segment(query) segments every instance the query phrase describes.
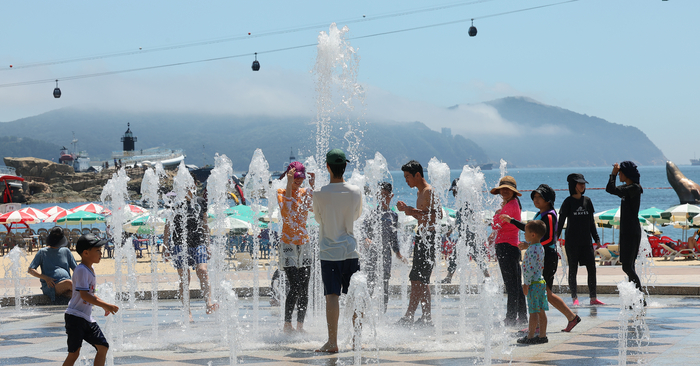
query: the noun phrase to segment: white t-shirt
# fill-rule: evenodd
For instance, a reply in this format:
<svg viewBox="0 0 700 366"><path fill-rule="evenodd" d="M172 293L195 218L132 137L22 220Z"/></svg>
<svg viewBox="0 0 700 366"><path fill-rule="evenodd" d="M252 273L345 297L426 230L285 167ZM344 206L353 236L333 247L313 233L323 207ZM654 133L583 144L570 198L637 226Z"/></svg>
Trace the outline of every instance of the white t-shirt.
<svg viewBox="0 0 700 366"><path fill-rule="evenodd" d="M319 237L320 259L330 261L341 261L346 259L359 258L356 239L353 234L353 224L360 216L362 212L362 192L359 187L344 182L342 183L331 183L323 187L320 191L314 192L313 205L315 219L320 225Z"/></svg>
<svg viewBox="0 0 700 366"><path fill-rule="evenodd" d="M89 322L95 322L91 315L92 307L93 305L85 301L81 298L80 291L88 291L92 296L95 293L96 277L93 271L82 263L76 267L72 278L73 284L73 289L72 296L65 313L86 319Z"/></svg>

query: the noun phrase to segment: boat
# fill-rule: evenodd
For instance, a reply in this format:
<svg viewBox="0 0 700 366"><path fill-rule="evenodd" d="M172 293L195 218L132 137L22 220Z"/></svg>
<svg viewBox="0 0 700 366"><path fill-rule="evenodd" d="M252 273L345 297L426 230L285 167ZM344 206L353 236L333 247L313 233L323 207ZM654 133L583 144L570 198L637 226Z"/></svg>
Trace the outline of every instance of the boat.
<svg viewBox="0 0 700 366"><path fill-rule="evenodd" d="M178 166L186 157L182 149L172 149L155 147L155 148L142 149L136 150L135 145L137 138L130 129L130 123L127 123L127 130L121 139L123 146L123 151L112 151L111 160L123 166L153 166L159 162L166 168L173 168Z"/></svg>
<svg viewBox="0 0 700 366"><path fill-rule="evenodd" d="M691 165L696 166L700 166L700 159L690 159Z"/></svg>

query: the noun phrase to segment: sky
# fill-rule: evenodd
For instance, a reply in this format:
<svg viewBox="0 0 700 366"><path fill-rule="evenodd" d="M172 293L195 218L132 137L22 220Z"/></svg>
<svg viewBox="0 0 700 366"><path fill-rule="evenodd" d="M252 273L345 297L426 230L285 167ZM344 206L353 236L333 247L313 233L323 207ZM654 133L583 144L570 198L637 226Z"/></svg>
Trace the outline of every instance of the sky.
<svg viewBox="0 0 700 366"><path fill-rule="evenodd" d="M88 107L132 111L173 111L244 115L309 116L311 122L317 113L313 70L319 31L328 32L331 23L350 28L346 36L360 58L357 79L365 92L366 118L423 122L434 129L449 127L476 132L508 133L510 122L502 119L494 109L479 103L508 96L525 96L544 103L641 129L675 164L689 164L689 157L700 156L697 91L700 82L699 1L661 0L581 0L525 11L518 10L560 3L565 0L363 1L334 2L309 0L302 2L258 1L199 1L162 1L78 2L3 2L0 17L0 121L7 122L64 107ZM189 64L72 80L70 77L173 64ZM259 53L260 72L251 71L254 51ZM54 79L59 79L62 98L53 98ZM470 38L467 33L472 17L479 35ZM41 80L47 82L30 85L7 85ZM223 58L207 62L187 62Z"/></svg>

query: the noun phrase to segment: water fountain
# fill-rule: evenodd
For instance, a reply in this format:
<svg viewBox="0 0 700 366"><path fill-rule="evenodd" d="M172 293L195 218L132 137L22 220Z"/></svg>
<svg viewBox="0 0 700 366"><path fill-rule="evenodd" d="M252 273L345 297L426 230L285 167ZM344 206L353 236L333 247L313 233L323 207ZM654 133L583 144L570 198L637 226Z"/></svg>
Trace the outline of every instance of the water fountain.
<svg viewBox="0 0 700 366"><path fill-rule="evenodd" d="M258 333L259 327L259 268L260 238L260 226L258 222L263 204L263 200L275 193L269 192L269 185L270 177L269 166L261 149L256 149L253 155L245 181L243 189L247 198L251 203L254 221L252 226L253 246L253 251L252 255L253 263L253 313L254 319L253 326L254 332Z"/></svg>
<svg viewBox="0 0 700 366"><path fill-rule="evenodd" d="M643 358L643 348L645 344L649 342L650 338L649 328L646 323L644 298L642 292L637 289L633 282L623 281L618 284L620 303L618 340L618 364L623 365L627 364L628 343L632 342L636 346L638 355ZM639 358L637 363L642 363L643 359ZM632 334L632 339L629 338Z"/></svg>
<svg viewBox="0 0 700 366"><path fill-rule="evenodd" d="M170 203L172 209L166 210L167 221L173 226L169 228L170 239L174 245L180 245L182 249L177 255L177 260L183 263L187 263L187 246L186 239L188 235L187 219L183 219L176 222L174 219L179 216L185 218L187 215L187 195L196 195L196 187L192 176L182 161L180 164L173 180L173 191L175 194ZM183 270L179 271L182 291L180 291L180 296L183 305L180 312L182 326L183 330L189 328L191 310L190 305L190 280L189 267L185 266ZM180 232L180 243L176 242L174 232Z"/></svg>
<svg viewBox="0 0 700 366"><path fill-rule="evenodd" d="M26 258L26 254L23 248L16 246L11 249L8 255L10 260L10 264L9 269L6 269L6 276L12 279L12 283L14 288L14 304L16 312L22 310L22 298L23 294L26 290L24 286L21 283L22 274L26 272L26 268L23 268L22 263Z"/></svg>
<svg viewBox="0 0 700 366"><path fill-rule="evenodd" d="M136 252L127 245L122 245L123 241L123 225L127 220L126 203L128 196L127 183L129 179L124 168L113 174L112 178L107 182L102 191L101 198L104 206L111 210L112 214L106 218L107 227L110 228L112 243L114 244L115 292L115 303L120 309L124 307L124 298L123 294L125 288L124 279L122 275L122 267L125 261L125 255L128 256L130 251L133 256ZM123 319L123 312L117 312L115 322L113 349L118 350L122 348L124 336ZM130 292L129 295L130 307L134 308L135 294ZM132 273L135 277L135 269L132 267L127 269L127 275ZM128 286L129 291L135 288L132 286Z"/></svg>
<svg viewBox="0 0 700 366"><path fill-rule="evenodd" d="M438 205L437 209L442 211L442 205L447 202L447 192L451 184L450 177L450 170L448 165L439 161L435 156L428 162L428 176L430 183L434 190L436 197L433 197ZM434 267L435 269L435 278L440 279L445 277L443 270L443 266L439 265L441 261L440 259L442 251L442 238L446 233L448 229L446 223L449 217L443 217L440 223L436 228L435 237L433 244L435 246L434 251L436 255ZM435 284L435 294L433 302L435 305L435 317L434 321L435 327L436 341L441 342L443 338L443 306L442 283L438 280Z"/></svg>

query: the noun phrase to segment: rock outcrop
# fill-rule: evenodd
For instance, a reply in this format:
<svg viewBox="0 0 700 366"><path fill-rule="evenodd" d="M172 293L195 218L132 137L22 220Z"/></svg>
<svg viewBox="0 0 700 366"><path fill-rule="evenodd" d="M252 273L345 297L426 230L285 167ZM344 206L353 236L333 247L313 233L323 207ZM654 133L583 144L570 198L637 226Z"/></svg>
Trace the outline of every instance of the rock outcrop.
<svg viewBox="0 0 700 366"><path fill-rule="evenodd" d="M5 165L15 168L17 174L23 177L38 177L46 179L59 176L66 176L74 174L74 170L71 166L63 164L59 164L51 161L37 158L29 157L16 158L10 157L5 157L4 159Z"/></svg>

